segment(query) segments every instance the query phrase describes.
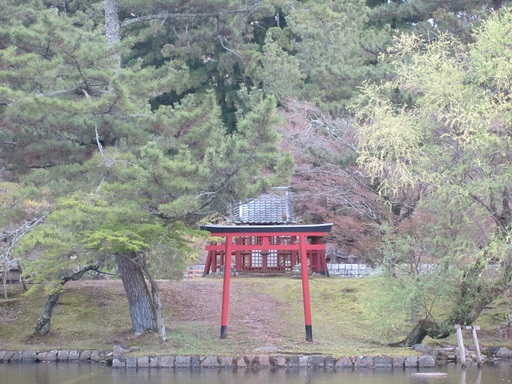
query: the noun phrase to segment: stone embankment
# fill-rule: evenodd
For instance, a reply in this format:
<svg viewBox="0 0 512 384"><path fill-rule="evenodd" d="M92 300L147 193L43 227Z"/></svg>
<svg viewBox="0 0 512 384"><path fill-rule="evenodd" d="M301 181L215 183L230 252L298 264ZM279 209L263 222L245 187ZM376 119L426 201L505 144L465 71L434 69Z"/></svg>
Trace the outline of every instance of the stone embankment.
<svg viewBox="0 0 512 384"><path fill-rule="evenodd" d="M430 368L435 366L435 361L431 355L400 357L371 357L361 356L336 359L332 356L315 355L305 356L299 355L291 356L247 355L242 357L194 356L169 356L147 357L114 357L112 361L112 367L141 368L151 367L162 368L240 368L244 369L251 368L306 368L327 369L362 368Z"/></svg>
<svg viewBox="0 0 512 384"><path fill-rule="evenodd" d="M281 368L344 369L371 368L398 369L410 368L415 369L432 368L439 364L457 362L457 353L456 348L446 348L441 350L434 350L427 354L397 357L379 356L355 356L336 358L332 356L316 355L292 355L288 356L260 355L247 355L238 357L220 356L176 356L172 355L158 356L136 356L124 355L114 356L112 351L84 350L18 351L10 351L0 350L0 363L58 362L87 362L102 363L117 368L229 368L233 369L262 368L274 369ZM486 359L499 359L512 358L512 351L505 348L498 348Z"/></svg>
<svg viewBox="0 0 512 384"><path fill-rule="evenodd" d="M347 357L337 359L332 356L314 355L307 356L303 355L283 356L259 355L246 355L238 357L218 356L176 356L172 355L158 356L116 356L110 351L87 350L83 351L71 350L55 350L51 351L0 351L0 362L5 363L28 362L91 362L104 363L116 368L148 368L152 367L163 368L261 368L265 367L274 368L379 368L421 368L434 367L436 363L431 355L395 357L378 356L374 357L367 356Z"/></svg>
<svg viewBox="0 0 512 384"><path fill-rule="evenodd" d="M62 362L75 361L84 362L88 361L93 362L106 362L111 359L112 351L84 350L80 351L76 350L63 350L41 351L20 351L0 350L0 363L33 362Z"/></svg>

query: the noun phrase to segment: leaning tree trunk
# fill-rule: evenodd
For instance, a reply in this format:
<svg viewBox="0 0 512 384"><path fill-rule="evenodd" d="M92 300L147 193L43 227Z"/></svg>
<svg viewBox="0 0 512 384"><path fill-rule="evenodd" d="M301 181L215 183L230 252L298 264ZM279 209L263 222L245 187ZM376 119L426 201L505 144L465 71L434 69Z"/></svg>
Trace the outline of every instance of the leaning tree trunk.
<svg viewBox="0 0 512 384"><path fill-rule="evenodd" d="M37 336L44 336L50 332L51 322L51 318L53 311L53 309L57 303L60 296L60 293L61 292L49 295L43 309L43 311L36 324L34 335Z"/></svg>
<svg viewBox="0 0 512 384"><path fill-rule="evenodd" d="M51 318L54 308L57 303L61 293L60 288L57 291L49 296L44 306L43 311L37 322L34 333L35 336L41 336L45 335L50 332L51 322ZM59 284L62 286L71 280L78 280L87 272L92 270L97 271L99 270L99 265L88 265L81 268L76 272L71 273L67 273L60 277Z"/></svg>
<svg viewBox="0 0 512 384"><path fill-rule="evenodd" d="M156 331L156 325L155 310L152 298L147 286L141 266L136 259L136 255L132 254L118 254L116 257L117 266L126 292L133 329L135 335L140 335L149 331Z"/></svg>
<svg viewBox="0 0 512 384"><path fill-rule="evenodd" d="M423 319L418 322L409 333L405 339L398 343L390 345L397 346L411 347L417 344L421 344L425 337L428 336L433 339L444 339L451 335L455 330L454 326L457 324L462 325L469 325L474 323L487 304L489 304L501 293L495 291L491 294L478 297L474 297L470 305L471 296L462 292L458 301L447 320L439 321L432 319Z"/></svg>
<svg viewBox="0 0 512 384"><path fill-rule="evenodd" d="M455 332L454 327L456 324L463 325L471 325L477 320L480 314L488 304L492 303L495 299L509 290L512 283L512 254L506 254L501 264L499 272L491 282L485 281L481 275L482 271L487 268L487 263L481 259L472 264L470 268L466 271L459 287L459 295L451 312L445 320L436 322L434 319L424 319L419 321L413 328L405 339L400 342L390 345L397 346L411 347L416 344L421 344L425 337L428 336L434 339L443 339Z"/></svg>
<svg viewBox="0 0 512 384"><path fill-rule="evenodd" d="M168 340L166 334L166 330L163 315L163 306L162 306L157 283L150 273L144 264L143 271L150 284L151 288L151 292L154 306L155 314L156 329L158 334L159 339L161 342L165 342Z"/></svg>
<svg viewBox="0 0 512 384"><path fill-rule="evenodd" d="M397 343L391 343L390 346L411 347L417 344L421 344L427 335L428 336L434 339L442 339L448 337L452 332L453 324L451 327L447 325L449 323L438 323L432 319L422 319L417 322L413 328L409 333L405 339Z"/></svg>

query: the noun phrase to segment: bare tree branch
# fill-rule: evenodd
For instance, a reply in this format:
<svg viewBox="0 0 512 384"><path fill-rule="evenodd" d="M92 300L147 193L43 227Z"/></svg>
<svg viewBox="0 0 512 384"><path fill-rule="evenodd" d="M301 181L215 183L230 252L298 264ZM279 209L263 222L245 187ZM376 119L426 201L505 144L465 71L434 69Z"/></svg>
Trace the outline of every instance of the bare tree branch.
<svg viewBox="0 0 512 384"><path fill-rule="evenodd" d="M238 57L241 58L243 57L235 51L231 49L225 45L223 39L224 41L225 37L219 35L218 37L222 47L226 50L232 53Z"/></svg>
<svg viewBox="0 0 512 384"><path fill-rule="evenodd" d="M97 123L94 120L95 134L96 142L100 153L104 159L107 167L111 167L113 165L114 161L106 156L104 149L100 141ZM87 98L90 99L90 97L85 89L82 91Z"/></svg>
<svg viewBox="0 0 512 384"><path fill-rule="evenodd" d="M8 299L7 286L8 275L11 267L14 260L11 259L11 255L13 247L17 244L22 237L34 229L35 227L43 222L49 214L51 212L47 212L41 216L32 220L26 222L17 228L11 231L6 231L0 236L0 241L7 242L8 245L6 251L0 257L3 267L3 288L4 298ZM16 263L17 266L17 260Z"/></svg>
<svg viewBox="0 0 512 384"><path fill-rule="evenodd" d="M203 18L219 17L220 16L232 14L247 13L249 14L254 12L259 9L261 4L259 2L251 6L234 10L210 12L186 13L163 13L159 14L147 15L125 20L121 23L121 27L125 27L141 22L152 20L163 20L164 22L169 19L176 19L180 18L184 19Z"/></svg>

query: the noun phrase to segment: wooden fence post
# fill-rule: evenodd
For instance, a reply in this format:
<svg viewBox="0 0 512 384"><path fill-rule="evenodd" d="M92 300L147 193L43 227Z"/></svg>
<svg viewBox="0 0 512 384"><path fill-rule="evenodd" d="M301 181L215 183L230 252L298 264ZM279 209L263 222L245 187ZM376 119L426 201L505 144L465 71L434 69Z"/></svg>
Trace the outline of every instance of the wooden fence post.
<svg viewBox="0 0 512 384"><path fill-rule="evenodd" d="M456 331L457 337L457 341L459 349L459 351L461 366L465 367L466 365L466 357L464 344L462 334L462 330L460 325L456 324L454 327Z"/></svg>
<svg viewBox="0 0 512 384"><path fill-rule="evenodd" d="M478 340L477 335L477 331L481 329L480 328L479 326L471 326L472 334L476 352L477 358L477 363L479 367L481 363L482 362L480 349Z"/></svg>
<svg viewBox="0 0 512 384"><path fill-rule="evenodd" d="M454 327L457 333L457 341L459 349L461 366L466 367L466 357L465 350L462 333L462 327L460 325L456 324ZM478 367L480 367L482 361L480 349L477 335L477 331L481 329L479 326L474 325L472 326L465 326L463 329L466 330L471 330L476 354Z"/></svg>

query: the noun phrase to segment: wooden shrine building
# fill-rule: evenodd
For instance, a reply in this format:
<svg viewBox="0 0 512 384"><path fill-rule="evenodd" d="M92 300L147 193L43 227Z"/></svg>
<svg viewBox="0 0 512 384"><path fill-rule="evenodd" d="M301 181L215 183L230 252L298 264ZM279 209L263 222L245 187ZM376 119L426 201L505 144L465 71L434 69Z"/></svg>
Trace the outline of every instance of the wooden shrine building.
<svg viewBox="0 0 512 384"><path fill-rule="evenodd" d="M203 275L203 277L224 267L226 251L226 239L230 239L232 243L230 247L233 255L231 270L241 273L291 273L294 267L300 264L300 238L304 236L309 271L329 275L325 256L326 247L322 240L325 235L330 232L332 224L296 224L294 220L294 213L292 196L288 188L273 188L272 191L248 202L240 204L234 215L233 225L205 225L201 227L218 240L212 240L206 248L208 252Z"/></svg>
<svg viewBox="0 0 512 384"><path fill-rule="evenodd" d="M231 271L246 273L290 273L296 265L301 265L300 271L302 282L306 336L306 341L313 341L309 292L309 272L317 272L328 276L328 271L325 257L326 247L322 240L331 230L332 224L316 224L308 225L294 223L293 199L288 188L274 188L271 192L251 201L240 204L234 216L234 225L205 225L200 228L208 232L219 241L212 241L207 247L208 254L203 276L223 268L224 274L223 297L220 338L227 338L227 322ZM302 268L305 264L309 268Z"/></svg>

